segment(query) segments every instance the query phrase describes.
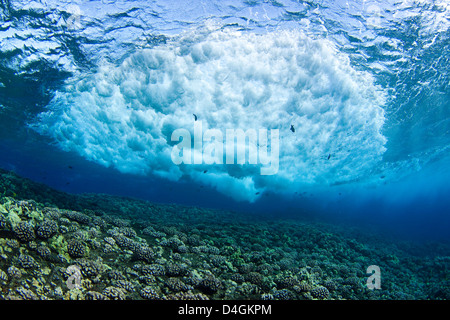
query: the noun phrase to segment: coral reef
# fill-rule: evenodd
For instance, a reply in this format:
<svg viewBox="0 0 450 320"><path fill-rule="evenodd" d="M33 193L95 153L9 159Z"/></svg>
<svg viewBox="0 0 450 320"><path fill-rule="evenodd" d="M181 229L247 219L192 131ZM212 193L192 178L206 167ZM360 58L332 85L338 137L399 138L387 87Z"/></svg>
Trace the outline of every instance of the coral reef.
<svg viewBox="0 0 450 320"><path fill-rule="evenodd" d="M0 299L55 299L116 300L165 299L169 300L248 299L278 300L331 299L450 299L450 292L447 278L450 264L449 248L446 244L430 245L390 241L374 234L366 235L335 226L301 221L253 217L231 212L173 205L161 205L133 199L103 195L69 195L38 185L0 169L0 185L5 190L0 201ZM381 290L368 290L366 268L374 263L383 271Z"/></svg>

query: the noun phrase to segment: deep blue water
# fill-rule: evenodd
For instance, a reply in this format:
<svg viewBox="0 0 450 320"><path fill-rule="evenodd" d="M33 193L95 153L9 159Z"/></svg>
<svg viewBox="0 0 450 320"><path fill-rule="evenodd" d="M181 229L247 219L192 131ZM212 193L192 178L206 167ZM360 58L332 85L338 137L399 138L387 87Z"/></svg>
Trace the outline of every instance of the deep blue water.
<svg viewBox="0 0 450 320"><path fill-rule="evenodd" d="M235 210L243 214L266 213L364 225L412 238L450 239L450 104L450 41L448 1L176 1L81 1L1 1L0 9L0 167L64 191L76 193L96 192L130 196L165 203L177 203ZM261 164L174 164L170 156L174 143L170 138L174 130L182 128L194 133L195 113L205 129L258 129L279 130L279 169L275 175L260 175Z"/></svg>

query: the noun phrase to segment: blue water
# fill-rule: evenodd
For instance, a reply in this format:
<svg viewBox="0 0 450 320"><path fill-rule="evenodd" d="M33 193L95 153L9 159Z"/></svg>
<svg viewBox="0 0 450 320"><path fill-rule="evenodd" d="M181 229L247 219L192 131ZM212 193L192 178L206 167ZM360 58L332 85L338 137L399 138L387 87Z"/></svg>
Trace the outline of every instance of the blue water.
<svg viewBox="0 0 450 320"><path fill-rule="evenodd" d="M129 196L165 203L176 203L240 211L244 214L259 213L303 217L375 227L390 233L420 239L450 239L450 133L450 79L448 66L450 61L449 1L234 1L80 1L1 1L0 9L0 167L63 191L74 193L95 192ZM174 143L170 138L174 130L183 128L193 133L195 113L205 129L258 129L279 130L279 168L275 175L260 175L261 164L174 164L170 156Z"/></svg>

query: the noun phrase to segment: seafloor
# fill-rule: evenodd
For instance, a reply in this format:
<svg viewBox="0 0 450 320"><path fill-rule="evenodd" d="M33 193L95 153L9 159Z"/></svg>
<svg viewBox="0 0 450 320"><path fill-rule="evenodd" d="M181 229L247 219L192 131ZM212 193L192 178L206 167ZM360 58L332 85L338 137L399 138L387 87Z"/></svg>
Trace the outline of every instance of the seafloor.
<svg viewBox="0 0 450 320"><path fill-rule="evenodd" d="M0 169L0 299L214 299L405 299L450 299L449 263L449 246L441 243L417 243L388 239L379 235L327 224L265 217L258 217L237 213L174 205L161 205L133 199L96 194L74 195L63 193ZM375 264L381 268L381 289L368 290L366 268Z"/></svg>

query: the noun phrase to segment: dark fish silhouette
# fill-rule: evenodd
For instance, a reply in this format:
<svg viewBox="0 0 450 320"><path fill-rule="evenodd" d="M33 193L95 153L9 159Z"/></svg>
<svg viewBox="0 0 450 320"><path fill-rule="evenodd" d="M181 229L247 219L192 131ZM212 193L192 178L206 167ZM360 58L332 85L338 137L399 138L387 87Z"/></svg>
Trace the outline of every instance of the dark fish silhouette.
<svg viewBox="0 0 450 320"><path fill-rule="evenodd" d="M204 170L203 173L207 173L208 170Z"/></svg>
<svg viewBox="0 0 450 320"><path fill-rule="evenodd" d="M73 167L69 165L68 167L69 169L73 169Z"/></svg>
<svg viewBox="0 0 450 320"><path fill-rule="evenodd" d="M331 154L329 154L327 160L329 160L331 156Z"/></svg>
<svg viewBox="0 0 450 320"><path fill-rule="evenodd" d="M195 120L196 122L198 118L196 114L193 114Z"/></svg>
<svg viewBox="0 0 450 320"><path fill-rule="evenodd" d="M293 132L295 132L295 129L293 125L291 125L290 130Z"/></svg>
<svg viewBox="0 0 450 320"><path fill-rule="evenodd" d="M256 192L255 195L259 195L260 193L261 192Z"/></svg>

